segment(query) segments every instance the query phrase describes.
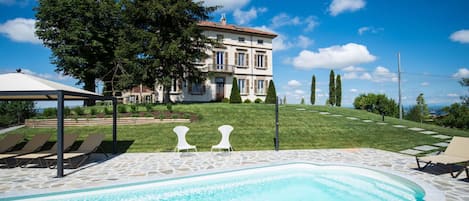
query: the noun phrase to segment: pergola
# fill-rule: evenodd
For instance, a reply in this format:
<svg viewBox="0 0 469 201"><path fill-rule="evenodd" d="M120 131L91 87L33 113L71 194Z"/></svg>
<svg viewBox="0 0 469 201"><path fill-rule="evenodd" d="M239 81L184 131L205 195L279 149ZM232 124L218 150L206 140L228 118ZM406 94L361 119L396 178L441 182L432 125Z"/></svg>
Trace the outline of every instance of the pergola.
<svg viewBox="0 0 469 201"><path fill-rule="evenodd" d="M117 101L116 97L107 97L88 91L69 86L30 75L21 73L8 73L0 75L0 101L23 101L27 100L34 101L46 101L57 100L57 177L64 177L63 168L63 146L64 124L64 100L112 100L113 110L113 126L112 130L113 136L113 153L117 153L117 130L116 119L117 115L116 111Z"/></svg>

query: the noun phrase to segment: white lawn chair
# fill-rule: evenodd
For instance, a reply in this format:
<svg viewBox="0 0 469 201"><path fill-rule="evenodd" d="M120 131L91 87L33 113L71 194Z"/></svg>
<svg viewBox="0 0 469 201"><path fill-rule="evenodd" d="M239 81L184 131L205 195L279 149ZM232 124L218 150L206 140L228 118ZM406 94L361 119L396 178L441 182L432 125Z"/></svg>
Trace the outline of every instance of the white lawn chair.
<svg viewBox="0 0 469 201"><path fill-rule="evenodd" d="M189 128L185 126L176 126L173 130L176 134L178 138L178 142L176 148L175 146L175 151L180 152L178 151L185 150L189 151L190 149L194 149L197 153L197 149L196 146L188 144L188 143L185 138L186 134L189 130Z"/></svg>
<svg viewBox="0 0 469 201"><path fill-rule="evenodd" d="M218 128L222 136L222 138L219 144L212 146L211 151L213 151L213 149L223 149L221 150L227 149L228 151L229 152L233 150L233 149L229 141L229 138L231 133L233 129L233 127L229 125L223 125Z"/></svg>

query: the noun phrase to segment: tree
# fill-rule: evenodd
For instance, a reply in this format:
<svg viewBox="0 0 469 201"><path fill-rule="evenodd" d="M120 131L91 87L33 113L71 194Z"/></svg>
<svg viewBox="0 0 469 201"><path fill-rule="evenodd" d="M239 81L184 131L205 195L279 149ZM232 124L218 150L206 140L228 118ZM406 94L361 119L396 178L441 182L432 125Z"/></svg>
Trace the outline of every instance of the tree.
<svg viewBox="0 0 469 201"><path fill-rule="evenodd" d="M341 80L341 76L339 75L337 75L336 81L335 85L336 83L335 93L336 97L335 101L335 105L339 107L341 106L342 94Z"/></svg>
<svg viewBox="0 0 469 201"><path fill-rule="evenodd" d="M305 103L304 97L302 97L300 104L304 105Z"/></svg>
<svg viewBox="0 0 469 201"><path fill-rule="evenodd" d="M424 94L422 93L420 93L418 97L416 99L417 105L420 109L421 114L420 115L420 121L425 120L423 119L427 116L429 112L428 113L428 108L426 104L425 103L424 96L423 98Z"/></svg>
<svg viewBox="0 0 469 201"><path fill-rule="evenodd" d="M336 102L335 99L336 99L335 86L335 77L334 72L332 69L330 72L329 89L329 105L334 106Z"/></svg>
<svg viewBox="0 0 469 201"><path fill-rule="evenodd" d="M95 92L95 79L102 79L114 66L114 62L116 58L115 50L119 43L121 23L119 7L116 1L110 0L94 1L96 0L65 0L61 1L47 0L40 0L36 9L36 34L43 42L44 46L50 48L52 52L51 61L56 67L55 71L68 75L78 80L78 84L83 83L86 90ZM94 101L85 101L85 105L94 105Z"/></svg>
<svg viewBox="0 0 469 201"><path fill-rule="evenodd" d="M285 95L283 98L283 104L287 104L287 100Z"/></svg>
<svg viewBox="0 0 469 201"><path fill-rule="evenodd" d="M239 89L237 84L237 80L234 76L233 81L230 97L230 103L240 103L242 102Z"/></svg>
<svg viewBox="0 0 469 201"><path fill-rule="evenodd" d="M447 112L449 114L439 119L441 120L437 120L437 124L442 125L448 127L452 127L464 129L469 129L469 106L463 104L455 103L451 105L451 106L443 108L443 111Z"/></svg>
<svg viewBox="0 0 469 201"><path fill-rule="evenodd" d="M138 54L135 55L141 68L134 68L131 72L136 81L143 83L148 86L153 86L156 81L163 86L164 93L163 98L163 102L169 102L169 95L172 83L176 80L180 81L199 82L204 80L205 76L196 65L197 61L203 60L207 57L206 50L211 48L216 43L204 35L198 24L199 21L203 21L209 19L209 14L216 10L216 7L204 7L202 1L195 2L188 0L132 1L128 0L123 2L124 14L127 23L131 25L131 34L137 37L135 42L137 45Z"/></svg>
<svg viewBox="0 0 469 201"><path fill-rule="evenodd" d="M270 80L269 83L269 85L266 98L265 101L266 104L275 104L277 100L276 90L274 84L273 80Z"/></svg>
<svg viewBox="0 0 469 201"><path fill-rule="evenodd" d="M460 82L461 86L463 86L464 87L469 87L469 83L469 78L462 78ZM466 105L467 106L469 106L469 96L465 95L467 96L462 96L460 97L462 101L462 103ZM469 90L469 88L468 88L468 92Z"/></svg>
<svg viewBox="0 0 469 201"><path fill-rule="evenodd" d="M316 80L314 74L312 77L311 86L311 90L310 101L313 106L315 103L315 90Z"/></svg>
<svg viewBox="0 0 469 201"><path fill-rule="evenodd" d="M387 98L386 95L382 94L376 94L370 93L368 94L361 94L357 97L355 99L353 104L355 109L367 110L368 112L372 112L378 114L383 114L387 116L396 117L398 116L398 106L396 102L392 99Z"/></svg>
<svg viewBox="0 0 469 201"><path fill-rule="evenodd" d="M35 115L34 102L32 101L0 101L0 127L5 127L14 124L19 124L23 123L25 119L29 118Z"/></svg>

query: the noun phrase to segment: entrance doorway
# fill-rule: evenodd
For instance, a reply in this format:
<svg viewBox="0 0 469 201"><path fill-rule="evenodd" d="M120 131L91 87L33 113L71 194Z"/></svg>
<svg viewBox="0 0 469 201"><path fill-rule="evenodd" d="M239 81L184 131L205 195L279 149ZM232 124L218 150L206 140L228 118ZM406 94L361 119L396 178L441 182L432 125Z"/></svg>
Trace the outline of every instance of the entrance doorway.
<svg viewBox="0 0 469 201"><path fill-rule="evenodd" d="M224 97L225 82L225 78L223 77L217 77L215 78L216 88L216 101L222 101Z"/></svg>

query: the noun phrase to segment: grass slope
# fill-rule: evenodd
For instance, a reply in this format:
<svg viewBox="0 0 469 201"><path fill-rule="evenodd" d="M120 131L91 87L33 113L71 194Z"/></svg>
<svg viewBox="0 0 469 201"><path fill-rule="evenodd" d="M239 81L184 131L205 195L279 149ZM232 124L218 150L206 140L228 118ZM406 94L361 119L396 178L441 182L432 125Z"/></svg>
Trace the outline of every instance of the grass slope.
<svg viewBox="0 0 469 201"><path fill-rule="evenodd" d="M398 151L420 145L436 143L442 141L433 137L403 128L394 128L391 124L399 124L411 127L419 127L452 136L469 136L469 132L413 122L386 117L385 121L389 125L378 125L374 123L366 123L360 120L348 120L348 116L377 121L381 121L381 116L366 112L352 109L321 106L293 105L282 105L279 110L280 134L280 149L348 148L367 147L393 151ZM180 104L173 107L175 111L193 112L200 115L200 121L184 124L190 128L186 138L190 144L196 145L199 151L209 151L211 146L218 143L221 137L217 129L220 125L229 124L235 127L230 139L235 150L272 150L275 133L275 118L274 105L258 104L237 104L212 103L208 104ZM175 126L181 124L148 124L150 125L127 126L118 126L119 152L157 152L172 151L177 142L176 135L171 131ZM73 127L65 128L65 133L80 133L80 139L84 139L88 133L103 133L107 135L104 145L105 150L110 151L112 136L111 126L96 126L94 127ZM29 138L36 133L56 133L56 129L23 128L12 132L27 134ZM322 111L345 115L342 117L336 117L329 115L322 115L311 110ZM165 106L156 106L156 110L165 110ZM50 140L55 142L55 134ZM298 111L297 108L304 108L304 111Z"/></svg>

